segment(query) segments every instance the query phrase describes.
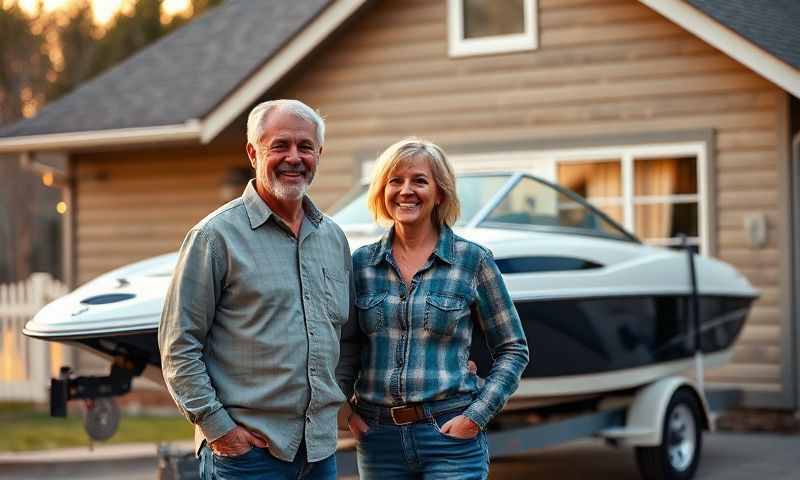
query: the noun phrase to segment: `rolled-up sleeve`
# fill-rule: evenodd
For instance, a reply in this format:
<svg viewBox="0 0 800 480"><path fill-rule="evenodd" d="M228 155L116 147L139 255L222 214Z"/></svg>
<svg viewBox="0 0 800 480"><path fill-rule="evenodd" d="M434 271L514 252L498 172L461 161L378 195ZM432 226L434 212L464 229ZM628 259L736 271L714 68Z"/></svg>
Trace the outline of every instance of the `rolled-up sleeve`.
<svg viewBox="0 0 800 480"><path fill-rule="evenodd" d="M174 274L166 296L158 333L163 375L169 391L182 414L191 422L199 426L206 439L212 442L234 428L236 424L223 407L213 387L204 362L203 353L207 335L215 316L215 312L224 284L226 264L223 250L212 233L196 227L188 233L182 245Z"/></svg>
<svg viewBox="0 0 800 480"><path fill-rule="evenodd" d="M484 384L478 393L477 397L464 413L483 429L494 416L502 409L509 397L518 388L519 380L529 360L529 349L520 319L497 266L491 254L487 252L481 261L475 279L475 309L477 313L477 319L485 335L486 340L494 361Z"/></svg>

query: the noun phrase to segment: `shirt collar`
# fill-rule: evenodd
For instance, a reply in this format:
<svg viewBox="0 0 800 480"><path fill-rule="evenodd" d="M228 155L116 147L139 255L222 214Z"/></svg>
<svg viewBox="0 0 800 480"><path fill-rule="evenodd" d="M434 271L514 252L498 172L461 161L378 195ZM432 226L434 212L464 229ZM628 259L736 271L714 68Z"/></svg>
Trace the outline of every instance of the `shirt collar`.
<svg viewBox="0 0 800 480"><path fill-rule="evenodd" d="M269 207L256 191L255 180L251 179L247 184L242 195L242 200L252 229L258 228L262 225L273 215L273 211ZM320 211L306 194L302 200L302 207L306 216L315 227L319 226L323 219L323 215Z"/></svg>
<svg viewBox="0 0 800 480"><path fill-rule="evenodd" d="M434 255L444 262L450 264L454 264L455 260L454 245L454 234L451 228L446 225L441 225L440 232L436 247L432 253ZM391 227L383 236L373 252L369 262L370 266L375 266L383 260L388 259L392 249L392 242L394 235L394 227Z"/></svg>

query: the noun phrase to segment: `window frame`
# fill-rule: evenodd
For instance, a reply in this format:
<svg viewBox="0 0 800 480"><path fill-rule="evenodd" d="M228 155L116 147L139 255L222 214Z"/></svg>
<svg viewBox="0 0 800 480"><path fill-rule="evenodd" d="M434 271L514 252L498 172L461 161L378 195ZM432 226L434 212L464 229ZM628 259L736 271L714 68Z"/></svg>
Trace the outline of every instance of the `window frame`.
<svg viewBox="0 0 800 480"><path fill-rule="evenodd" d="M461 57L514 52L538 49L538 0L523 0L524 20L524 33L515 34L499 35L468 39L464 38L464 0L448 0L448 52L450 57Z"/></svg>

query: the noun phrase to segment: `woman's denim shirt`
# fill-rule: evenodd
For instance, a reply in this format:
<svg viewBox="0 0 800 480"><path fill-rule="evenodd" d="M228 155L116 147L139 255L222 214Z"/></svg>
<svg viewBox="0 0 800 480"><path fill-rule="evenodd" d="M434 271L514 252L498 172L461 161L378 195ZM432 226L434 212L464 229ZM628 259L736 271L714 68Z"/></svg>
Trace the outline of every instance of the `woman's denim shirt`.
<svg viewBox="0 0 800 480"><path fill-rule="evenodd" d="M449 227L443 226L435 249L425 265L414 275L410 288L403 283L391 249L393 234L391 229L379 242L359 248L353 256L358 331L343 332L343 343L350 343L350 362L345 357L337 372L344 392L353 392L347 379L354 379L356 399L387 406L443 399L458 395L471 394L474 400L464 413L483 429L516 389L529 358L528 346L519 317L492 256L487 249L455 235ZM473 329L479 327L483 332L495 362L484 382L467 369Z"/></svg>

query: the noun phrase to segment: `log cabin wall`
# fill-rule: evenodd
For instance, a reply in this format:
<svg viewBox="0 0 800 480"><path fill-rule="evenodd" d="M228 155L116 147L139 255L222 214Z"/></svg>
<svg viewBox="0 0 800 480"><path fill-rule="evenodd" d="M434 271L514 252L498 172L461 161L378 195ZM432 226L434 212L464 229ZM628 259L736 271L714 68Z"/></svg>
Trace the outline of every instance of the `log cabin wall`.
<svg viewBox="0 0 800 480"><path fill-rule="evenodd" d="M762 294L736 347L733 362L709 375L711 381L734 384L766 396L762 404L781 403L785 374L788 278L782 258L788 258L784 217L788 194L780 184L786 94L773 84L634 0L538 0L539 49L524 52L457 58L448 58L446 1L400 0L379 2L319 50L273 92L271 97L296 97L321 110L328 123L327 143L311 194L322 208L328 207L354 184L361 159L374 155L404 135L421 135L454 150L469 145L514 143L542 139L706 129L715 131L714 157L715 255L743 272ZM221 203L219 185L227 167L247 165L241 146L130 151L74 157L77 170L77 269L81 282L128 262L176 249L187 229ZM767 245L759 250L748 247L743 224L746 213L765 212L769 224Z"/></svg>

